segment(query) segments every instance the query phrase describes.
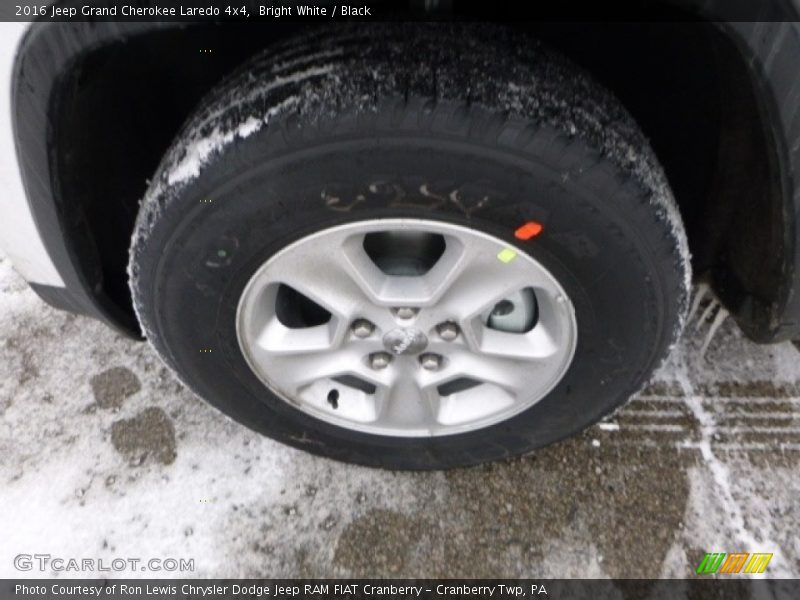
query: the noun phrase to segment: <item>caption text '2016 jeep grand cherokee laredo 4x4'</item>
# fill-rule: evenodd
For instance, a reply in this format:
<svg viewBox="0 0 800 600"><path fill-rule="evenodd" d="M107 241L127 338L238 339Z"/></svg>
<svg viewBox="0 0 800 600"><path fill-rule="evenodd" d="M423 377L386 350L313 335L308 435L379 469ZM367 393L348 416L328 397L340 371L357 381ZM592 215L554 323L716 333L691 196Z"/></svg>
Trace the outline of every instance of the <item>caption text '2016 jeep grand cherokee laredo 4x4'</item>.
<svg viewBox="0 0 800 600"><path fill-rule="evenodd" d="M573 434L613 411L643 384L676 342L687 311L692 273L710 284L748 336L762 343L792 339L800 326L797 213L800 202L800 31L792 3L766 1L772 20L756 23L699 17L668 22L507 24L394 22L327 25L296 20L263 22L46 22L4 24L0 124L4 154L0 245L38 294L56 307L91 316L148 341L189 387L233 418L266 435L313 452L362 464L419 469L472 464L523 453Z"/></svg>

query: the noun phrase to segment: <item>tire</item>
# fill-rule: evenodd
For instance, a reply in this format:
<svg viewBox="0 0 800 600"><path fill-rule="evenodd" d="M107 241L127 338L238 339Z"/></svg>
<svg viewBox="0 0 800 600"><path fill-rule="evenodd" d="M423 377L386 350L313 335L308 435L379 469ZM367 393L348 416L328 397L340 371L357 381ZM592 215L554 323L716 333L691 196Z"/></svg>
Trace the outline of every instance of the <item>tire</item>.
<svg viewBox="0 0 800 600"><path fill-rule="evenodd" d="M143 333L163 358L196 393L240 423L284 443L335 459L385 468L432 469L469 465L516 456L573 435L612 412L644 384L679 336L687 306L690 272L686 236L668 183L644 137L620 103L581 70L530 39L496 28L426 25L373 25L322 31L285 43L252 59L204 100L165 156L142 203L131 245L130 285ZM496 239L543 267L565 291L578 334L567 369L540 400L509 418L476 429L444 435L384 435L344 427L319 419L280 397L251 368L237 336L237 311L249 281L262 265L298 241L330 229L387 219L412 219ZM526 241L514 236L521 225L532 222L543 225L542 233Z"/></svg>

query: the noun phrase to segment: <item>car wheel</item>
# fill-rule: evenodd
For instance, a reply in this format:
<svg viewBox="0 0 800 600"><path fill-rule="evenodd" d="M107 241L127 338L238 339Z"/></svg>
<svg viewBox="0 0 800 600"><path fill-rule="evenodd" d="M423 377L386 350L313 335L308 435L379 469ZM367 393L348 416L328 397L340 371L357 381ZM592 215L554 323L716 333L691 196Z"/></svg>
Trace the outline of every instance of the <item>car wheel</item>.
<svg viewBox="0 0 800 600"><path fill-rule="evenodd" d="M392 468L429 469L473 464L517 455L575 434L613 411L644 383L678 337L686 308L690 270L685 235L669 186L646 140L619 102L577 67L528 38L497 28L396 24L326 30L284 44L254 58L211 93L175 140L153 179L141 207L131 248L131 288L142 329L163 358L195 392L238 421L282 442L340 460Z"/></svg>

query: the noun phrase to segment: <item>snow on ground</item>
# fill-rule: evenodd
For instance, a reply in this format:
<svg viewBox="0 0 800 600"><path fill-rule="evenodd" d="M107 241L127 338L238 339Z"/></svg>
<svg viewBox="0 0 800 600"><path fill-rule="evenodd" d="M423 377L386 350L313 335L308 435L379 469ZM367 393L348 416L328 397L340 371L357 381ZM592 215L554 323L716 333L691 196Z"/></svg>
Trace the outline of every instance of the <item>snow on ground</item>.
<svg viewBox="0 0 800 600"><path fill-rule="evenodd" d="M720 316L717 331L711 331L717 308L701 302L682 342L651 384L612 418L579 437L519 460L476 468L428 474L394 473L340 464L279 445L232 422L186 391L145 344L129 341L97 322L53 310L40 301L0 256L0 573L0 577L37 576L14 569L17 554L45 554L66 558L195 559L195 576L408 576L663 577L691 575L705 552L775 552L766 575L798 577L800 570L800 479L796 476L800 454L800 366L797 349L790 344L762 348L744 340L730 320ZM118 575L167 576L180 573L127 571Z"/></svg>

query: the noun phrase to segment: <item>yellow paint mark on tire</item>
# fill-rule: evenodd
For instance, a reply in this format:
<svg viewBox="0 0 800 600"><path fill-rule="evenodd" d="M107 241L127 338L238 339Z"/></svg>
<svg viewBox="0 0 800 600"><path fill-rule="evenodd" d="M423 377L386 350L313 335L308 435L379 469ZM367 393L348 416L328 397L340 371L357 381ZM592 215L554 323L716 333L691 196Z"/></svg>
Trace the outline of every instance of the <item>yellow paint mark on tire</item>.
<svg viewBox="0 0 800 600"><path fill-rule="evenodd" d="M505 248L497 254L497 258L502 262L507 264L514 260L517 256L517 252L509 248Z"/></svg>

